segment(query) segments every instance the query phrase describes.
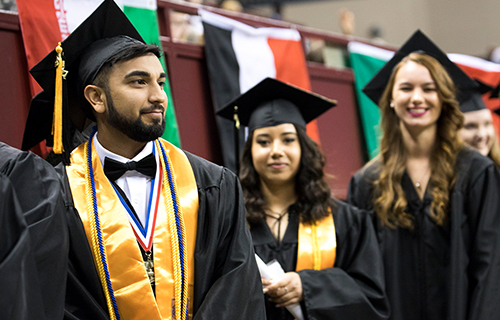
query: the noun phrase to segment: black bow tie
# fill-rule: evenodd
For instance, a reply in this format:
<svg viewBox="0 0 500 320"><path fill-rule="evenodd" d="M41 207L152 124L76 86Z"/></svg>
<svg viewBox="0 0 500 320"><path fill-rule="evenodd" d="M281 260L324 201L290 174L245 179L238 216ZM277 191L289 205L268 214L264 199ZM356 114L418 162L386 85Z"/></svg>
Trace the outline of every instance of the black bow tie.
<svg viewBox="0 0 500 320"><path fill-rule="evenodd" d="M143 174L154 178L157 170L155 155L151 153L140 161L131 161L126 163L122 163L106 157L104 165L104 171L107 177L113 182L122 176L126 171L131 170L135 170Z"/></svg>

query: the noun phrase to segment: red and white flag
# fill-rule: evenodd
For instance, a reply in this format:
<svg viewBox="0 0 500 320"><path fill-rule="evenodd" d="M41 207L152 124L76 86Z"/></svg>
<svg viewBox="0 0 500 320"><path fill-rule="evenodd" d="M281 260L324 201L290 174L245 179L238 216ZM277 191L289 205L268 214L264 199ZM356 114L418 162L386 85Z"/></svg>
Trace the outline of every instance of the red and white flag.
<svg viewBox="0 0 500 320"><path fill-rule="evenodd" d="M29 70L33 67L57 46L57 43L62 41L98 7L103 0L17 0L19 16L22 33L27 59ZM31 92L33 96L42 90L33 78L30 78Z"/></svg>
<svg viewBox="0 0 500 320"><path fill-rule="evenodd" d="M205 42L205 50L215 111L223 107L229 102L257 84L266 77L271 77L309 91L311 87L303 48L300 35L297 30L281 28L256 28L223 16L203 10L198 10L203 22ZM234 171L236 167L234 147L233 122L221 117L217 116L219 132L225 165ZM309 123L307 128L309 136L319 143L319 136L316 121ZM243 144L245 137L240 137L240 148Z"/></svg>

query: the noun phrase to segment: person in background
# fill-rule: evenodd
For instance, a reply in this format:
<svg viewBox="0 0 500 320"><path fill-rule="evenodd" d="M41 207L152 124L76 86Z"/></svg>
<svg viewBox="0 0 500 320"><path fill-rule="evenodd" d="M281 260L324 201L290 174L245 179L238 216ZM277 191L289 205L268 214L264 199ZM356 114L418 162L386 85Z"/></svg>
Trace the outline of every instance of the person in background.
<svg viewBox="0 0 500 320"><path fill-rule="evenodd" d="M47 95L56 91L55 100L62 103L62 107L35 108L38 104L32 104L25 133L34 143L51 135L50 121L37 128L38 119L53 119L55 153L62 152L64 165L56 167L62 179L70 236L69 266L64 315L70 319L229 319L265 319L264 300L250 235L245 218L242 193L237 177L228 170L177 148L159 138L165 127L165 111L168 102L163 87L166 76L159 59L160 48L146 44L118 6L112 0L105 0L66 40L32 69L31 73ZM88 140L71 151L63 124L71 119L76 126L90 119L97 123ZM58 135L62 125L62 137Z"/></svg>
<svg viewBox="0 0 500 320"><path fill-rule="evenodd" d="M333 106L335 102L304 91L271 78L267 78L227 105L219 114L229 119L234 117L234 106L238 107L237 113L240 124L248 126L249 134L241 159L240 175L251 233L256 254L266 263L277 260L286 273L282 279L262 279L266 296L267 319L295 319L285 308L299 303L305 319L386 319L389 313L384 290L383 269L381 258L369 214L331 197L331 191L324 178L325 159L315 142L307 136L305 129L306 124Z"/></svg>
<svg viewBox="0 0 500 320"><path fill-rule="evenodd" d="M220 7L222 9L235 12L243 12L244 10L244 9L241 3L237 0L225 0L221 2Z"/></svg>
<svg viewBox="0 0 500 320"><path fill-rule="evenodd" d="M347 36L353 36L355 32L355 16L353 12L346 8L341 8L338 13L339 13L339 24L342 34L346 35Z"/></svg>
<svg viewBox="0 0 500 320"><path fill-rule="evenodd" d="M494 126L491 112L486 106L481 96L489 92L492 92L493 88L477 80L478 86L478 90L474 90L467 95L469 96L460 103L460 109L464 115L464 123L463 127L459 132L459 136L466 144L485 156L489 157L496 165L500 167L500 148Z"/></svg>
<svg viewBox="0 0 500 320"><path fill-rule="evenodd" d="M477 85L464 73L430 40L418 30L394 55L364 88L364 92L380 106L382 117L382 134L380 154L354 175L349 185L348 202L361 208L375 210L374 222L383 257L387 292L391 308L391 319L398 320L437 319L473 320L500 319L500 308L498 301L500 270L500 203L498 195L500 191L500 173L491 160L464 146L458 136L458 130L463 126L463 117L456 99L456 85L461 92L474 89Z"/></svg>

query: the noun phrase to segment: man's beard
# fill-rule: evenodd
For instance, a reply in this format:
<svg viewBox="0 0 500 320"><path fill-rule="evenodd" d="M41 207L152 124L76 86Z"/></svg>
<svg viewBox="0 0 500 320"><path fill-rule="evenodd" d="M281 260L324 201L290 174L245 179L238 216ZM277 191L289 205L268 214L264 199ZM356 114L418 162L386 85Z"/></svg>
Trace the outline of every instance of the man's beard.
<svg viewBox="0 0 500 320"><path fill-rule="evenodd" d="M114 105L113 100L110 94L106 91L106 95L108 103L108 115L107 122L112 126L126 135L131 139L138 142L148 142L156 139L163 134L165 127L165 118L158 119L154 119L154 123L150 125L145 124L142 120L140 116L134 120L127 118L118 112ZM150 111L160 109L164 112L164 107L160 105L152 105L150 110L141 110L144 111Z"/></svg>

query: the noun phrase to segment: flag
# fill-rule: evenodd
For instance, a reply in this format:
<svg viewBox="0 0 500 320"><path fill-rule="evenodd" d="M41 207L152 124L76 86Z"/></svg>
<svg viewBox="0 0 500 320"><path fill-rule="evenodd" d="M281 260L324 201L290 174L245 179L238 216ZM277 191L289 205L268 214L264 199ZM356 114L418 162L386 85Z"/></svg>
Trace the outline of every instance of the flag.
<svg viewBox="0 0 500 320"><path fill-rule="evenodd" d="M379 153L380 131L380 112L378 106L362 92L363 88L394 54L394 52L354 41L348 43L348 49L351 67L355 76L355 88L363 132L368 153L370 160Z"/></svg>
<svg viewBox="0 0 500 320"><path fill-rule="evenodd" d="M103 0L17 0L18 11L28 67L30 69L46 56L50 52L88 17L100 4ZM122 8L147 43L155 43L160 45L159 39L158 24L156 16L156 1L136 0L117 0L117 4ZM168 99L168 103L166 121L167 121L166 130L163 136L172 143L179 145L179 139L172 100L168 81L166 81L165 89ZM40 92L41 88L31 76L30 78L30 86L32 97ZM49 152L43 144L38 151L42 156L46 156ZM166 63L162 61L164 68Z"/></svg>
<svg viewBox="0 0 500 320"><path fill-rule="evenodd" d="M198 10L203 22L205 42L205 50L213 101L215 111L219 110L232 100L248 90L265 78L271 77L310 91L311 87L304 53L300 35L297 30L280 28L255 28L232 19L203 10ZM216 115L223 154L224 165L235 172L237 167L235 145L234 122ZM309 124L307 128L309 136L319 143L319 136L316 123ZM245 139L243 130L239 130L239 148L243 146Z"/></svg>

